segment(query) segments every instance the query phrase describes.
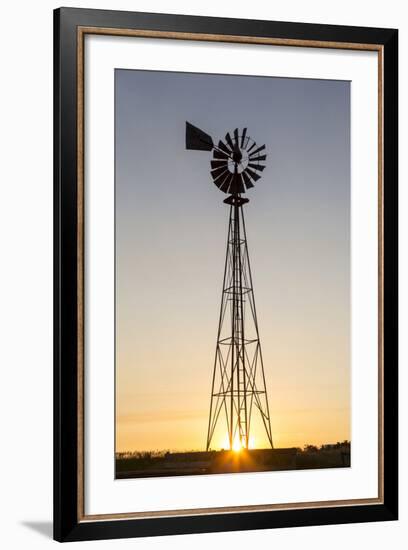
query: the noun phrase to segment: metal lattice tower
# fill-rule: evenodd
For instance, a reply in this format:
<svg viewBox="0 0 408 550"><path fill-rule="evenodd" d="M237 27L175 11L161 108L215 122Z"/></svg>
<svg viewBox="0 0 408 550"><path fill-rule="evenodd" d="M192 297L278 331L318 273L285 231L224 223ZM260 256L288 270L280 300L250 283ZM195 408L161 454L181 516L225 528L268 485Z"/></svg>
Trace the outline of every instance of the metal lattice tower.
<svg viewBox="0 0 408 550"><path fill-rule="evenodd" d="M255 414L259 415L271 448L273 444L268 400L250 265L243 207L249 200L240 195L255 185L252 183L260 178L259 173L266 167L261 163L267 156L259 154L266 146L257 147L255 142L248 136L245 127L241 135L236 128L231 139L229 132L225 137L226 143L219 141L218 146L214 145L211 137L187 122L186 135L186 149L204 150L213 151L212 174L214 182L220 190L231 195L223 201L230 206L226 254L217 339L213 372L206 449L210 449L217 426L224 422L228 438L229 448L249 448L251 427Z"/></svg>
<svg viewBox="0 0 408 550"><path fill-rule="evenodd" d="M246 234L243 205L249 200L236 196L232 196L223 201L230 205L230 209L226 255L219 322L212 383L210 411L206 447L208 451L221 414L226 421L229 444L231 449L238 444L241 448L248 448L253 413L255 408L260 415L271 447L273 447L269 409L256 311Z"/></svg>

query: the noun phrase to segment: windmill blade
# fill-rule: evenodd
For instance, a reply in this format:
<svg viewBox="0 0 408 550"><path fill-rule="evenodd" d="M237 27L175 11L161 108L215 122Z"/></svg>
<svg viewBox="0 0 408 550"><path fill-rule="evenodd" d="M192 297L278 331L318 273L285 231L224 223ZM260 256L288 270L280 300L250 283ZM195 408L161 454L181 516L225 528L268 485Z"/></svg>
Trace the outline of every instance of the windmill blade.
<svg viewBox="0 0 408 550"><path fill-rule="evenodd" d="M186 149L191 150L196 150L211 151L213 148L213 141L211 137L203 131L190 123L186 121Z"/></svg>
<svg viewBox="0 0 408 550"><path fill-rule="evenodd" d="M226 172L217 178L214 179L214 182L217 187L222 191L226 193L228 192L228 190L231 180L233 176L230 171L226 171Z"/></svg>
<svg viewBox="0 0 408 550"><path fill-rule="evenodd" d="M215 169L211 170L210 172L213 178L214 179L228 171L227 165L225 163L225 165Z"/></svg>
<svg viewBox="0 0 408 550"><path fill-rule="evenodd" d="M220 167L223 166L227 167L228 163L228 161L226 160L214 160L210 162L212 168L215 169ZM257 166L256 164L255 166Z"/></svg>
<svg viewBox="0 0 408 550"><path fill-rule="evenodd" d="M229 183L228 191L227 192L231 194L235 194L239 191L236 191L236 187L234 179L234 175L232 174L230 175L232 176Z"/></svg>
<svg viewBox="0 0 408 550"><path fill-rule="evenodd" d="M238 140L239 136L238 135L238 129L237 127L234 131L235 148L234 149L238 147Z"/></svg>
<svg viewBox="0 0 408 550"><path fill-rule="evenodd" d="M241 175L242 175L245 185L247 189L254 187L253 182L252 184L250 177L246 174L245 170Z"/></svg>
<svg viewBox="0 0 408 550"><path fill-rule="evenodd" d="M232 179L228 192L231 193L245 193L245 187L242 181L241 174L236 173L234 174L233 175Z"/></svg>
<svg viewBox="0 0 408 550"><path fill-rule="evenodd" d="M223 152L219 150L214 150L213 157L216 159L222 159L226 161L231 158L230 155Z"/></svg>
<svg viewBox="0 0 408 550"><path fill-rule="evenodd" d="M234 149L234 145L233 143L230 135L229 132L228 132L225 137L225 139L230 147L232 152Z"/></svg>
<svg viewBox="0 0 408 550"><path fill-rule="evenodd" d="M223 182L219 185L219 189L225 193L227 193L229 188L230 183L233 176L229 171L228 174Z"/></svg>
<svg viewBox="0 0 408 550"><path fill-rule="evenodd" d="M256 142L253 142L253 143L249 149L247 151L248 154L256 145Z"/></svg>
<svg viewBox="0 0 408 550"><path fill-rule="evenodd" d="M249 167L255 169L259 171L263 171L265 169L265 165L258 164L254 164L250 162L248 165Z"/></svg>
<svg viewBox="0 0 408 550"><path fill-rule="evenodd" d="M246 189L243 182L242 175L243 174L237 174L237 181L240 188L240 193L245 193Z"/></svg>
<svg viewBox="0 0 408 550"><path fill-rule="evenodd" d="M219 187L230 173L229 170L226 170L222 172L215 176L213 176L213 179L214 183Z"/></svg>
<svg viewBox="0 0 408 550"><path fill-rule="evenodd" d="M244 141L246 136L247 128L244 128L243 131L243 133L241 137L241 148L245 147L244 146Z"/></svg>
<svg viewBox="0 0 408 550"><path fill-rule="evenodd" d="M251 162L253 162L262 161L266 159L266 155L262 155L264 156L260 156L255 158L251 158L251 155L250 158Z"/></svg>
<svg viewBox="0 0 408 550"><path fill-rule="evenodd" d="M260 178L260 176L255 172L248 168L247 167L246 172L255 182L259 180Z"/></svg>
<svg viewBox="0 0 408 550"><path fill-rule="evenodd" d="M263 146L258 147L256 150L251 153L250 157L252 157L257 153L265 149L265 145L261 145Z"/></svg>
<svg viewBox="0 0 408 550"><path fill-rule="evenodd" d="M232 154L232 150L228 149L228 147L220 140L218 143L218 148L225 152L226 154L230 155Z"/></svg>

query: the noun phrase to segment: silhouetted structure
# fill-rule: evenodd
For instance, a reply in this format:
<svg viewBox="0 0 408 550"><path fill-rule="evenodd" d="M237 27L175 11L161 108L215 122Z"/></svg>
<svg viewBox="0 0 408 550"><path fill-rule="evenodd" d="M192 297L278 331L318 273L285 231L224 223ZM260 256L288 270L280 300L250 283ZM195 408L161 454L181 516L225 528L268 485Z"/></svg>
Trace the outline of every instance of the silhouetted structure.
<svg viewBox="0 0 408 550"><path fill-rule="evenodd" d="M227 132L224 142L220 140L216 146L210 136L198 128L186 122L186 148L191 150L212 151L211 172L214 183L220 190L229 195L223 202L230 205L227 244L219 322L214 364L206 449L210 449L215 431L222 419L225 421L230 449L237 448L248 449L250 441L251 421L255 411L259 412L271 449L273 446L269 408L254 296L245 225L243 205L250 200L240 196L253 186L266 166L262 163L266 158L265 145L259 146L248 136L246 127L241 133L236 128L232 136Z"/></svg>

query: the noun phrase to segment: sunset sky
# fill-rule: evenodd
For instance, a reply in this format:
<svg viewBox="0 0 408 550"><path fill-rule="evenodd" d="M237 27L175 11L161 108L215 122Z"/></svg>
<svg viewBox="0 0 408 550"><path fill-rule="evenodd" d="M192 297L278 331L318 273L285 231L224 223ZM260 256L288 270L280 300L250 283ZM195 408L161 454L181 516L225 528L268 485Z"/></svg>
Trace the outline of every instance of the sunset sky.
<svg viewBox="0 0 408 550"><path fill-rule="evenodd" d="M225 197L214 185L209 174L211 153L185 150L185 120L203 129L217 141L235 128L248 127L248 134L267 148L266 168L261 179L248 194L249 204L245 206L246 226L275 447L328 443L350 438L350 82L123 70L115 70L116 145L116 451L153 450L203 450L205 446L221 291L229 207L222 202ZM266 446L266 438L260 429L253 433L256 448Z"/></svg>

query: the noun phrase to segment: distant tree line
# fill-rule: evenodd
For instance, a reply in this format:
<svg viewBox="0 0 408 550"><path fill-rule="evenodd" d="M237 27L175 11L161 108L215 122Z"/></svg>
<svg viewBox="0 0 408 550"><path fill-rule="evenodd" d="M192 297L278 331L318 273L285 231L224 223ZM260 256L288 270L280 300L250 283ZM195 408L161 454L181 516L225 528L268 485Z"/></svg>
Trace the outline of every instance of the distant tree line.
<svg viewBox="0 0 408 550"><path fill-rule="evenodd" d="M350 440L344 440L344 441L331 444L322 444L320 447L315 445L307 444L304 445L303 449L298 448L298 451L308 453L315 453L320 451L341 450L350 450L351 444Z"/></svg>

